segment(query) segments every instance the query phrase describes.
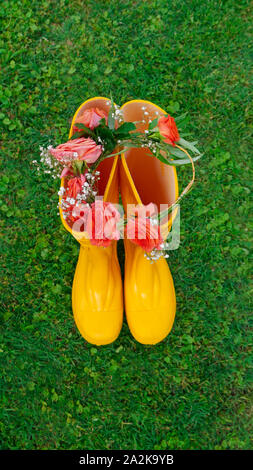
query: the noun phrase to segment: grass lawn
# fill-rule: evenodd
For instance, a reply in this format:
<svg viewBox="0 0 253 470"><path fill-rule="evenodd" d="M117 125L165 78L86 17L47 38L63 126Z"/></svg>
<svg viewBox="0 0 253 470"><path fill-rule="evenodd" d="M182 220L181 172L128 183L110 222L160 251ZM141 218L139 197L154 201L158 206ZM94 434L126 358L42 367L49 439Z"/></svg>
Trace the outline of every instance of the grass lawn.
<svg viewBox="0 0 253 470"><path fill-rule="evenodd" d="M250 126L250 13L248 0L185 0L145 0L56 1L4 0L0 5L4 24L0 45L3 66L0 85L2 135L0 172L1 252L1 324L0 353L2 373L0 423L2 449L250 449L250 402L249 261L250 161L249 148ZM166 340L154 347L139 345L131 336L125 321L118 341L106 347L94 347L83 340L74 324L71 307L71 286L79 249L77 242L63 228L57 213L59 183L37 175L31 160L39 158L39 146L67 140L70 121L77 107L87 98L99 95L110 96L110 91L118 105L136 97L151 100L175 116L186 112L190 114L189 132L205 155L196 166L197 180L193 190L181 205L181 247L170 254L169 263L174 278L178 302L176 319L172 332ZM178 170L180 189L191 176L188 166ZM119 243L121 265L124 261L123 243Z"/></svg>

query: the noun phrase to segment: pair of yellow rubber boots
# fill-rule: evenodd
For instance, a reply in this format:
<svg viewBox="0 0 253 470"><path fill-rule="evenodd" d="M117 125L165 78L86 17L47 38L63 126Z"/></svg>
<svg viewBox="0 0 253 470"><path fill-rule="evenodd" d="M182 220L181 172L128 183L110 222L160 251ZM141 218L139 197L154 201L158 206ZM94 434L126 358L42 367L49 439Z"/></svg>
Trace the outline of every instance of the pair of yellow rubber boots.
<svg viewBox="0 0 253 470"><path fill-rule="evenodd" d="M113 241L111 245L105 248L92 245L87 239L80 238L80 234L74 232L69 228L61 214L62 222L66 229L71 232L81 245L78 262L75 273L72 291L72 305L75 322L82 336L89 342L96 345L105 345L113 342L118 336L122 326L124 305L128 324L132 334L137 341L144 344L156 344L165 338L171 330L174 321L176 309L176 300L173 280L166 260L162 258L153 263L144 257L144 252L142 248L134 244L129 239L124 238L125 259L124 300L120 268L117 256L117 242ZM144 148L134 149L130 148L126 153L105 160L97 167L100 172L99 193L105 202L118 203L120 190L123 206L127 213L127 204L144 204L155 203L159 209L160 204L173 204L178 196L178 187L176 171L174 167L162 163L155 158L149 156ZM134 100L126 103L120 108L124 121L139 121L138 130L145 131L148 125L148 121L142 118L154 119L165 114L161 108L147 101L141 100ZM73 135L73 126L85 109L98 108L108 112L110 107L110 100L103 97L97 97L86 101L79 107L73 118L69 136ZM172 219L166 225L166 232L171 228Z"/></svg>

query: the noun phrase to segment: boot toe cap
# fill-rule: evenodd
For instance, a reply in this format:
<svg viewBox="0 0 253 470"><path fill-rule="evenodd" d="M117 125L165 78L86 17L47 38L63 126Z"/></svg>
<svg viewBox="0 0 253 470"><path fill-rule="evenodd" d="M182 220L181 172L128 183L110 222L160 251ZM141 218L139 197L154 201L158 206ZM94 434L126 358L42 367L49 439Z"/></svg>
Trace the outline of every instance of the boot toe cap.
<svg viewBox="0 0 253 470"><path fill-rule="evenodd" d="M139 343L152 345L156 344L160 342L167 337L172 328L175 316L175 307L169 310L167 306L158 310L152 310L134 311L128 312L127 318L129 327L131 332L133 336Z"/></svg>
<svg viewBox="0 0 253 470"><path fill-rule="evenodd" d="M82 336L90 343L98 346L101 345L106 345L111 343L116 340L119 335L122 325L122 311L118 310L111 310L113 311L93 312L74 312L74 316L77 327Z"/></svg>

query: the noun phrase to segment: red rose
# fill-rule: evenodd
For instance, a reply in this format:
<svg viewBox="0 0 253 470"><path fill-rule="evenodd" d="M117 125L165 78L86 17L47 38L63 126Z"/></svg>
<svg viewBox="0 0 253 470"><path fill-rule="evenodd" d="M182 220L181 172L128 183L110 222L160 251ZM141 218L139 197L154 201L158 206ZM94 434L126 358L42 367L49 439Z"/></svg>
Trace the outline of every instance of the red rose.
<svg viewBox="0 0 253 470"><path fill-rule="evenodd" d="M159 120L158 122L158 126L160 133L164 138L165 142L174 146L175 144L180 138L176 124L174 118L168 115L166 118L166 116L162 116Z"/></svg>

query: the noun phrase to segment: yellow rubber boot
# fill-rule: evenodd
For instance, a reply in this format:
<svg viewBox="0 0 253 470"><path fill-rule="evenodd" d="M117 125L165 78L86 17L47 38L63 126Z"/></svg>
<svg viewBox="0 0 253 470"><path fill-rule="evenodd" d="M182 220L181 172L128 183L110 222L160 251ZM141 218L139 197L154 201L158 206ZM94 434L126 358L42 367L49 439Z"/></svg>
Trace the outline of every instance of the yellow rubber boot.
<svg viewBox="0 0 253 470"><path fill-rule="evenodd" d="M176 309L176 298L172 276L166 260L162 258L152 263L144 257L143 249L125 238L124 242L125 248L125 279L124 283L125 301L125 309L128 324L132 334L137 341L144 344L156 344L165 338L171 330L174 321ZM141 148L135 149L131 148L121 156L120 167L120 189L125 212L127 212L127 204L144 204L155 203L159 210L160 204L171 204L175 202L178 196L178 185L176 171L174 167L162 163L157 159L149 155L147 149ZM138 131L144 131L148 126L148 121L167 113L159 107L147 101L141 100L134 100L124 104L121 109L125 121L142 121L145 117L145 123L138 124ZM167 237L173 219L176 211L162 229L163 236Z"/></svg>
<svg viewBox="0 0 253 470"><path fill-rule="evenodd" d="M109 247L100 247L92 245L83 233L73 231L67 224L62 215L62 211L60 209L61 219L64 226L78 241L81 245L72 288L72 306L75 322L82 336L89 342L96 345L105 345L113 342L118 336L122 327L123 315L123 299L121 274L117 256L117 242L113 241ZM108 202L117 203L119 196L119 187L118 156L104 160L96 169L100 171L99 192L98 196L103 196L103 201ZM82 114L84 110L92 107L96 107L108 112L110 107L110 100L103 97L97 97L86 101L79 107L73 118L69 136L69 139L73 133L73 125ZM64 187L64 177L60 183Z"/></svg>

